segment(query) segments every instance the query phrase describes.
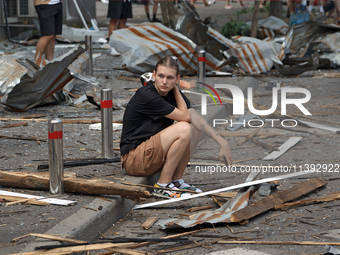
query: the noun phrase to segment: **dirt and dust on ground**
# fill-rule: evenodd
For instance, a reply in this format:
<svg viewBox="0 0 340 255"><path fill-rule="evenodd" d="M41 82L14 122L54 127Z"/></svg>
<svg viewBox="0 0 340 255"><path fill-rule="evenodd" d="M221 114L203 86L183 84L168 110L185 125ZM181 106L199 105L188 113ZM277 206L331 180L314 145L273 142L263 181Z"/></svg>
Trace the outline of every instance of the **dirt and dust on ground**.
<svg viewBox="0 0 340 255"><path fill-rule="evenodd" d="M226 109L215 128L229 142L233 154L234 164L232 168L224 168L219 159L219 146L209 138L203 138L192 158L183 178L188 182L200 188L205 192L244 183L252 170L260 170L260 179L311 169L310 174L277 181L252 195L249 203L254 205L245 214L250 216L240 222L218 223L218 219L213 223L196 222L196 226L188 227L189 222L179 220L193 220L198 213L204 212L212 214L235 195L236 189L214 196L208 196L156 206L133 210L103 233L94 232L92 236L101 236L96 242L131 242L127 247L121 246L112 252L134 254L158 253L175 254L283 254L322 254L326 252L326 244L335 248L340 244L339 237L340 232L338 203L340 161L339 128L339 100L338 69L312 69L290 77L284 76L274 68L267 72L252 75L239 71L231 77L209 77L208 84L250 84L253 89L253 99L245 97L258 109L268 109L274 106L278 111L271 115L252 116L248 106L245 107L246 121L240 120L234 115L230 95L226 91L218 90ZM47 164L49 159L47 120L54 118L63 119L63 147L64 159L68 161L101 159L101 131L90 129L90 124L101 121L101 110L86 100L80 104L60 103L35 107L23 112L14 111L0 104L0 170L6 173L29 172L47 176L47 171L37 170L39 165ZM78 202L72 206L23 204L16 199L12 205L3 197L0 208L0 231L0 254L19 253L34 237L30 237L14 242L10 242L15 238L32 233L44 233L81 209L100 212L100 208L86 207L95 196L75 193L67 193L56 198ZM129 72L122 67L124 63L122 57L110 56L110 50L94 43L93 77L99 82L97 86L77 80L69 95L76 98L88 92L99 93L102 88L112 88L115 107L112 119L117 122L122 121L125 105L140 86L139 75ZM104 164L80 166L65 169L65 176L86 180L106 180L118 183L125 181L125 173L118 162ZM210 16L215 23L215 29L219 32L234 12L241 9L238 3L232 3L233 10L224 10L225 3L221 1L207 7L198 2L197 10L202 20ZM1 51L14 54L20 60L28 59L33 60L35 47L1 41ZM48 191L21 189L3 185L0 190L38 196L51 197ZM298 107L290 102L287 107L287 117L282 117L282 96L297 100L305 97L308 90L311 98ZM145 21L143 5L134 5L135 19L128 22L129 26ZM120 129L113 132L114 157L119 157ZM201 110L201 94L188 96L197 110ZM65 44L57 44L56 57L66 53L72 48ZM162 200L158 198L146 198L138 200L137 206ZM173 221L186 226L166 229L165 221ZM208 113L214 120L214 102L208 98ZM272 81L278 86L276 105L270 87ZM296 204L281 206L285 202L301 201L311 199L308 205ZM239 16L246 22L252 19L251 11ZM96 16L101 25L107 25L106 15ZM117 197L104 195L99 197L106 201L114 201ZM88 251L88 254L104 254L99 245L95 251ZM160 242L163 237L178 238L172 242ZM270 160L263 160L277 150L279 155ZM232 132L231 119L241 127ZM268 11L260 11L259 18L268 18ZM98 9L104 10L108 6L98 1ZM294 88L303 88L302 93L295 93ZM300 110L306 108L312 115L307 115ZM186 81L196 77L185 76ZM264 122L269 123L264 127L259 127ZM279 193L294 188L288 193ZM253 3L245 2L251 8ZM314 187L311 182L320 184ZM177 18L182 13L178 10ZM256 209L258 214L251 214Z"/></svg>

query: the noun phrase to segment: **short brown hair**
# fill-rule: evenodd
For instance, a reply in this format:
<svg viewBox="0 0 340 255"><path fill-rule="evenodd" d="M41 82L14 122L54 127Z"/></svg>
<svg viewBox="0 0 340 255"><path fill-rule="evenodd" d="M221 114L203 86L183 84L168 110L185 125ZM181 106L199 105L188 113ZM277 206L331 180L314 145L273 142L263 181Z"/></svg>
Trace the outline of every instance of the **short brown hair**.
<svg viewBox="0 0 340 255"><path fill-rule="evenodd" d="M179 75L179 66L176 60L173 58L169 56L166 56L164 57L158 61L155 67L155 72L157 72L157 69L159 65L164 66L170 68L172 68L176 70L176 75Z"/></svg>

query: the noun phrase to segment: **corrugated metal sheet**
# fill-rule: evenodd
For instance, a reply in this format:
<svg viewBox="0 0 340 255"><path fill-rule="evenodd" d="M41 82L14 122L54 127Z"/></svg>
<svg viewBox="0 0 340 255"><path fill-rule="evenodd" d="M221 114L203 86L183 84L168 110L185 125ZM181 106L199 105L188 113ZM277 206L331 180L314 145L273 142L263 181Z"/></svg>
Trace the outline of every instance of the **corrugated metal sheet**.
<svg viewBox="0 0 340 255"><path fill-rule="evenodd" d="M231 49L225 52L225 55L228 57L233 56L239 59L238 65L245 71L252 74L257 74L266 72L270 70L273 65L273 61L279 64L283 64L281 62L286 54L282 45L277 43L257 40L253 38L251 43L247 43ZM237 40L242 41L243 39L242 37L238 37Z"/></svg>
<svg viewBox="0 0 340 255"><path fill-rule="evenodd" d="M80 56L85 50L79 46L63 56L48 64L36 72L32 78L25 79L19 83L7 94L1 98L1 103L16 111L24 111L38 105L51 95L60 90L72 79L68 66Z"/></svg>
<svg viewBox="0 0 340 255"><path fill-rule="evenodd" d="M0 92L4 94L8 93L13 87L19 83L20 83L20 80L23 75L27 74L28 70L14 59L10 58L1 58L0 61Z"/></svg>
<svg viewBox="0 0 340 255"><path fill-rule="evenodd" d="M181 227L186 228L193 227L199 224L208 223L214 224L215 223L229 223L231 222L230 218L233 213L238 210L244 208L248 205L250 199L253 194L259 187L257 186L250 186L252 187L247 187L240 190L235 197L217 210L211 211L200 212L190 216L189 219L173 219L161 220L157 222L157 225L160 225L163 229L168 228L179 228ZM245 182L249 182L255 180L259 174L259 172L252 172L250 174Z"/></svg>
<svg viewBox="0 0 340 255"><path fill-rule="evenodd" d="M132 26L128 28L116 30L112 34L110 38L110 45L116 49L121 55L128 70L132 72L141 74L147 72L153 71L154 67L158 60L168 55L177 56L181 74L193 74L197 73L197 53L195 52L196 44L185 36L173 30L166 27L159 23L143 23L143 24ZM210 71L218 69L224 66L226 62L217 59L207 52L206 55L206 67L207 71Z"/></svg>

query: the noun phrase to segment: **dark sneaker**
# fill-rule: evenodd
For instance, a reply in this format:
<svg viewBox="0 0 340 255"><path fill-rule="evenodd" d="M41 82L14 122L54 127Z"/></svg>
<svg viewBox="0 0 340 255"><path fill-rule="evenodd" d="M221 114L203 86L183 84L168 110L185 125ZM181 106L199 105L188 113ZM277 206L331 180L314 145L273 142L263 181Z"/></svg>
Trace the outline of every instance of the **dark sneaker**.
<svg viewBox="0 0 340 255"><path fill-rule="evenodd" d="M152 22L157 22L161 23L161 20L157 19L159 18L153 17Z"/></svg>
<svg viewBox="0 0 340 255"><path fill-rule="evenodd" d="M191 196L191 194L181 192L171 191L173 190L156 189L161 187L156 183L154 186L155 188L153 194L155 196L166 198L175 198ZM177 189L173 183L169 183L165 188Z"/></svg>

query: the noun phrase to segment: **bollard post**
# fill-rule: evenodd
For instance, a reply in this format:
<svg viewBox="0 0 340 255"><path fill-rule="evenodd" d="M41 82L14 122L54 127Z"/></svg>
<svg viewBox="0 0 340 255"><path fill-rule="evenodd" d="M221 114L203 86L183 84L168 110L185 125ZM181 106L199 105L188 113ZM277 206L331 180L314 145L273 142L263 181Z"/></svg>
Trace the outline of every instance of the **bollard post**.
<svg viewBox="0 0 340 255"><path fill-rule="evenodd" d="M178 64L178 58L176 56L172 56L172 57Z"/></svg>
<svg viewBox="0 0 340 255"><path fill-rule="evenodd" d="M204 50L200 50L198 53L198 58L197 56L198 63L198 67L197 72L198 82L205 83L205 52ZM204 87L203 86L199 84L198 86L200 87Z"/></svg>
<svg viewBox="0 0 340 255"><path fill-rule="evenodd" d="M86 50L88 54L88 59L86 63L86 75L93 76L93 67L92 50L92 36L88 35L85 35L85 44Z"/></svg>
<svg viewBox="0 0 340 255"><path fill-rule="evenodd" d="M101 121L102 143L102 157L105 158L109 159L113 158L113 130L112 109L112 90L110 89L102 89L101 92Z"/></svg>
<svg viewBox="0 0 340 255"><path fill-rule="evenodd" d="M51 194L56 195L60 195L64 193L64 180L63 157L63 137L62 122L59 118L55 119L49 120L48 125L49 150L49 181L50 187L49 189Z"/></svg>

